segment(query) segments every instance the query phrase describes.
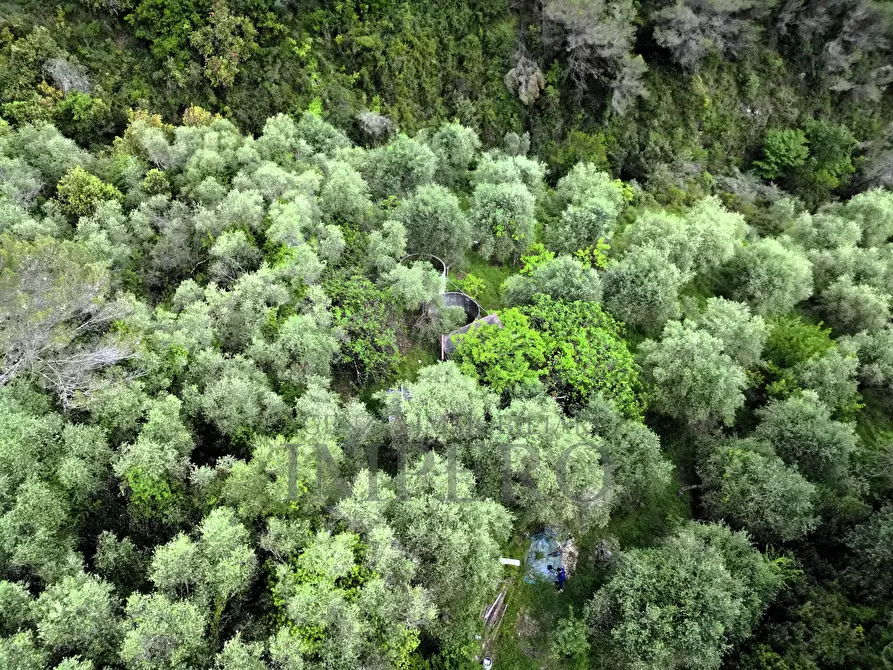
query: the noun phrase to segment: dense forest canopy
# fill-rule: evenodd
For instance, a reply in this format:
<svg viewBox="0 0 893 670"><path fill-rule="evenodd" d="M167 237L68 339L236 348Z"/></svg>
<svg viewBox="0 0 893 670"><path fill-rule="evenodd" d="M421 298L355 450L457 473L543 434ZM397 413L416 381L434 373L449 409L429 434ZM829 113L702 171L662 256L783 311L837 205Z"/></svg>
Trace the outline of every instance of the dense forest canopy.
<svg viewBox="0 0 893 670"><path fill-rule="evenodd" d="M893 116L893 4L884 0L624 0L295 2L288 0L83 0L55 4L0 1L0 668L13 670L336 669L534 668L795 670L890 667L893 663ZM551 577L529 579L536 541L561 541Z"/></svg>

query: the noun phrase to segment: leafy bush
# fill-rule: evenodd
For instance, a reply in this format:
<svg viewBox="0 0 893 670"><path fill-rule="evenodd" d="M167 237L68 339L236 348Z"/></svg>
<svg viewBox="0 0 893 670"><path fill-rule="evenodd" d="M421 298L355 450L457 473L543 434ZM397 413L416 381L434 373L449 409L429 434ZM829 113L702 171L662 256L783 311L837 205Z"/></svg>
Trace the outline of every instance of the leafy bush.
<svg viewBox="0 0 893 670"><path fill-rule="evenodd" d="M802 130L784 129L786 130L774 130L767 133L763 149L764 159L755 162L759 172L765 179L775 179L787 169L798 167L804 164L809 154L809 149L805 134Z"/></svg>

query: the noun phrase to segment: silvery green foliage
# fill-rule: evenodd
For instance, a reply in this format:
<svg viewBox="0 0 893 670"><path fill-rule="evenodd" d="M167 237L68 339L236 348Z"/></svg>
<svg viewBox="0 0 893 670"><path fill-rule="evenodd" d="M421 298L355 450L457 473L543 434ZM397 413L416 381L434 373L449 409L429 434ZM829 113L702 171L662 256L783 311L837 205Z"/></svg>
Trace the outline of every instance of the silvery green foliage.
<svg viewBox="0 0 893 670"><path fill-rule="evenodd" d="M180 415L182 403L180 399L170 394L151 401L148 405L145 422L142 426L135 442L122 444L121 450L113 465L114 472L121 480L121 489L126 492L128 476L137 473L141 476L154 481L176 482L185 480L189 465L189 456L194 446L192 435L186 427Z"/></svg>
<svg viewBox="0 0 893 670"><path fill-rule="evenodd" d="M520 136L516 133L510 131L504 135L502 151L509 156L525 156L530 150L530 134L527 132Z"/></svg>
<svg viewBox="0 0 893 670"><path fill-rule="evenodd" d="M401 201L394 214L394 218L403 224L406 232L406 248L410 253L435 255L449 264L462 260L465 251L470 248L472 240L471 224L460 206L458 198L445 187L434 184L420 186L411 196Z"/></svg>
<svg viewBox="0 0 893 670"><path fill-rule="evenodd" d="M782 400L773 401L760 412L760 420L755 435L772 445L778 455L789 465L795 465L809 480L841 485L847 472L849 456L856 446L857 440L852 425L831 420L829 409L821 403L816 392L804 390L801 394Z"/></svg>
<svg viewBox="0 0 893 670"><path fill-rule="evenodd" d="M888 325L882 329L869 333L860 333L845 342L848 347L857 352L860 365L859 374L862 382L870 386L889 390L893 390L893 329Z"/></svg>
<svg viewBox="0 0 893 670"><path fill-rule="evenodd" d="M239 632L236 636L226 641L221 652L217 653L216 662L217 670L267 670L268 666L264 662L262 658L266 646L260 642L244 642Z"/></svg>
<svg viewBox="0 0 893 670"><path fill-rule="evenodd" d="M436 305L445 289L445 280L441 273L433 268L427 261L417 261L408 265L402 264L395 267L382 277L383 283L389 286L392 293L405 310L412 312L421 310L430 305Z"/></svg>
<svg viewBox="0 0 893 670"><path fill-rule="evenodd" d="M291 249L292 254L288 258L301 260L300 267L293 272L287 261L274 270L265 265L255 272L248 273L239 277L229 290L223 290L212 284L205 289L205 299L208 305L214 333L224 351L235 352L243 350L259 332L270 316L279 307L287 303L290 297L288 280L310 278L321 269L319 262L306 244Z"/></svg>
<svg viewBox="0 0 893 670"><path fill-rule="evenodd" d="M516 261L533 240L535 221L535 197L521 182L499 183L480 183L473 192L471 208L469 212L473 233L477 238L481 255L502 262Z"/></svg>
<svg viewBox="0 0 893 670"><path fill-rule="evenodd" d="M253 245L243 230L229 230L222 233L215 241L209 252L212 261L209 270L213 280L222 284L229 285L240 276L257 268L261 259L262 255L259 249Z"/></svg>
<svg viewBox="0 0 893 670"><path fill-rule="evenodd" d="M438 168L438 158L431 148L417 139L400 134L391 142L384 146L369 150L361 159L360 169L373 199L379 200L392 196L403 198L408 196L420 186L433 182Z"/></svg>
<svg viewBox="0 0 893 670"><path fill-rule="evenodd" d="M380 230L370 232L367 250L367 256L370 267L377 275L383 275L395 268L400 260L406 256L407 234L406 228L403 223L392 219L384 221Z"/></svg>
<svg viewBox="0 0 893 670"><path fill-rule="evenodd" d="M301 176L270 161L263 161L239 172L233 179L232 185L234 190L262 195L265 204L269 205L280 199L300 193L306 189Z"/></svg>
<svg viewBox="0 0 893 670"><path fill-rule="evenodd" d="M213 613L212 630L215 634L225 608L247 591L258 565L247 528L238 521L233 510L222 507L211 511L198 528L198 539L194 540L182 533L166 544L156 547L149 570L149 577L160 592L170 597L188 597Z"/></svg>
<svg viewBox="0 0 893 670"><path fill-rule="evenodd" d="M663 454L659 436L638 420L625 419L617 410L615 404L599 394L593 394L587 406L581 411L580 418L591 425L594 433L604 439L601 447L610 465L610 477L611 499L616 510L629 505L643 505L654 495L659 495L671 485L674 466Z"/></svg>
<svg viewBox="0 0 893 670"><path fill-rule="evenodd" d="M632 247L652 247L664 251L672 262L684 273L698 274L709 272L729 261L741 245L746 229L744 218L739 214L730 212L722 206L717 198L709 197L699 201L682 216L660 211L647 211L637 219L626 234L626 240Z"/></svg>
<svg viewBox="0 0 893 670"><path fill-rule="evenodd" d="M882 328L891 320L891 296L869 285L854 283L851 276L846 275L841 277L827 287L820 296L822 311L825 320L835 331L846 334L854 334L860 331L873 331Z"/></svg>
<svg viewBox="0 0 893 670"><path fill-rule="evenodd" d="M678 291L685 279L683 273L658 249L647 247L631 251L621 259L610 264L603 277L604 305L615 317L631 327L651 332L658 332L667 320L675 318L679 315Z"/></svg>
<svg viewBox="0 0 893 670"><path fill-rule="evenodd" d="M741 246L746 230L746 222L741 214L727 210L714 195L698 201L685 215L686 225L696 243L693 265L694 272L706 272L726 264Z"/></svg>
<svg viewBox="0 0 893 670"><path fill-rule="evenodd" d="M890 279L893 275L893 258L888 249L843 246L833 249L810 250L807 255L813 267L816 291L822 291L842 276L849 276L857 283L871 286L885 292Z"/></svg>
<svg viewBox="0 0 893 670"><path fill-rule="evenodd" d="M820 401L834 413L845 410L860 399L858 391L858 379L860 364L859 358L842 346L830 349L825 355L813 357L795 367L794 376L797 382L802 388L816 393Z"/></svg>
<svg viewBox="0 0 893 670"><path fill-rule="evenodd" d="M33 601L25 583L0 580L0 637L10 636L32 623L33 619Z"/></svg>
<svg viewBox="0 0 893 670"><path fill-rule="evenodd" d="M875 189L858 194L844 204L841 208L841 214L859 225L862 230L862 243L867 247L880 246L887 242L893 234L893 194L884 189Z"/></svg>
<svg viewBox="0 0 893 670"><path fill-rule="evenodd" d="M241 355L225 356L214 350L202 350L190 367L187 383L181 394L189 414L202 417L217 428L221 433L232 438L249 435L252 431L266 432L285 420L289 413L284 401L271 388L269 379L252 361Z"/></svg>
<svg viewBox="0 0 893 670"><path fill-rule="evenodd" d="M17 670L45 670L48 660L46 652L38 648L33 630L25 630L8 637L0 638L0 666Z"/></svg>
<svg viewBox="0 0 893 670"><path fill-rule="evenodd" d="M514 399L506 409L495 411L486 445L474 449L478 456L476 467L483 472L489 495L497 496L525 522L534 526L552 523L575 535L584 533L607 524L614 494L604 458L602 438L592 435L591 427L584 422L563 420L560 407L554 399L545 395L529 399Z"/></svg>
<svg viewBox="0 0 893 670"><path fill-rule="evenodd" d="M340 220L349 223L360 223L368 216L372 206L369 196L370 189L362 175L345 162L333 161L328 166L328 175L320 190L319 199L319 206L324 216L328 219Z"/></svg>
<svg viewBox="0 0 893 670"><path fill-rule="evenodd" d="M609 667L630 670L641 668L682 668L684 664L710 670L718 670L732 641L747 637L783 582L779 568L753 547L746 533L732 532L724 525L690 523L683 526L655 548L629 550L621 553L610 579L586 606L584 612L590 627L590 638ZM687 607L673 606L679 602L689 603Z"/></svg>
<svg viewBox="0 0 893 670"><path fill-rule="evenodd" d="M764 238L740 249L730 264L730 277L734 277L732 295L737 299L749 303L755 312L762 315L782 314L791 310L794 306L812 295L813 289L812 266L801 250L795 246L786 247L778 239Z"/></svg>
<svg viewBox="0 0 893 670"><path fill-rule="evenodd" d="M681 216L662 211L646 211L636 219L633 225L629 227L625 233L624 237L629 246L633 249L630 253L637 253L639 247L648 247L662 251L671 262L683 272L688 273L693 265L696 244L696 240L692 238L685 219Z"/></svg>
<svg viewBox="0 0 893 670"><path fill-rule="evenodd" d="M867 520L854 528L847 538L847 543L852 553L852 562L846 571L854 577L861 588L872 599L882 599L881 594L888 594L893 587L889 566L893 556L893 507L886 505L876 512Z"/></svg>
<svg viewBox="0 0 893 670"><path fill-rule="evenodd" d="M489 152L481 155L477 165L471 176L473 184L491 183L496 184L518 182L523 183L535 194L541 193L543 189L543 182L546 172L545 164L529 158L523 155L501 155L495 152Z"/></svg>
<svg viewBox="0 0 893 670"><path fill-rule="evenodd" d="M285 114L279 114L270 118L266 121L261 135L255 143L255 147L261 157L267 161L272 161L280 165L287 166L291 165L297 161L307 160L313 152L312 147L301 136L293 119ZM308 134L306 127L304 132Z"/></svg>
<svg viewBox="0 0 893 670"><path fill-rule="evenodd" d="M39 173L45 184L55 186L65 173L76 166L87 167L93 162L91 156L70 139L65 137L54 126L47 124L34 125L26 124L2 138L4 152L17 157ZM33 175L33 171L28 171Z"/></svg>
<svg viewBox="0 0 893 670"><path fill-rule="evenodd" d="M822 250L855 247L860 241L863 234L860 225L850 218L844 218L830 209L813 214L806 212L801 213L785 228L785 232L796 242L805 248L811 250L815 249Z"/></svg>
<svg viewBox="0 0 893 670"><path fill-rule="evenodd" d="M297 247L304 243L308 234L315 226L317 217L314 204L309 197L299 195L285 201L281 201L271 204L269 211L269 225L266 231L266 238L274 243L292 247Z"/></svg>
<svg viewBox="0 0 893 670"><path fill-rule="evenodd" d="M273 342L257 339L253 341L247 352L248 356L259 363L268 366L279 381L295 385L304 383L313 376L329 377L331 373L331 366L340 351L340 341L344 334L338 329L332 327L330 315L324 311L324 318L319 319L309 314L298 314L290 316L281 325Z"/></svg>
<svg viewBox="0 0 893 670"><path fill-rule="evenodd" d="M442 124L439 129L429 136L420 134L420 138L424 140L432 150L437 158L437 166L435 177L439 183L452 188L464 187L467 183L470 169L481 147L480 139L475 131L456 122Z"/></svg>
<svg viewBox="0 0 893 670"><path fill-rule="evenodd" d="M723 342L707 332L687 327L678 322L672 321L666 325L660 341L647 340L638 348L646 378L654 387L652 406L665 414L692 424L734 423L736 411L744 405L744 391L748 382L745 370L723 351Z"/></svg>
<svg viewBox="0 0 893 670"><path fill-rule="evenodd" d="M569 254L595 244L600 238L611 239L617 219L623 210L625 202L621 183L591 164L576 164L569 173L557 183L555 204L562 210L558 218L547 225L544 232L545 241L548 247L560 253Z"/></svg>
<svg viewBox="0 0 893 670"><path fill-rule="evenodd" d="M700 467L699 471L705 490L702 500L712 519L724 521L765 543L792 541L801 538L817 525L815 510L816 488L801 475L796 468L788 466L765 445L754 444L752 440L728 440L714 445Z"/></svg>
<svg viewBox="0 0 893 670"><path fill-rule="evenodd" d="M406 470L393 479L381 472L371 480L367 471L361 472L355 481L352 494L339 503L338 509L350 529L372 529L384 523L392 529L399 544L410 558L422 565L438 565L437 570L419 571L417 581L430 592L439 616L425 629L444 643L453 644L467 639L477 628L482 606L491 600L493 591L503 576L498 559L513 518L504 507L490 499L478 499L473 474L460 465L449 466L445 458L431 451L424 456L406 461ZM375 480L378 492L374 500L370 494L370 482Z"/></svg>
<svg viewBox="0 0 893 670"><path fill-rule="evenodd" d="M616 67L616 71L611 86L613 90L611 100L612 108L616 114L623 116L638 98L649 98L649 93L644 78L648 71L648 67L641 55L626 54L619 62Z"/></svg>
<svg viewBox="0 0 893 670"><path fill-rule="evenodd" d="M362 537L351 533L332 534L325 530L314 536L301 554L289 564L281 563L276 566L275 594L281 603L284 618L290 625L270 640L270 654L277 668L303 667L294 663L299 658L318 667L398 667L407 653L401 644L392 644L398 640L413 648L420 628L432 624L436 611L425 588L410 584L417 568L400 546L392 529L383 525L372 529ZM357 574L369 575L358 584L348 586L350 577Z"/></svg>
<svg viewBox="0 0 893 670"><path fill-rule="evenodd" d="M15 204L26 208L32 206L36 198L44 188L44 182L40 171L29 165L21 157L11 158L4 156L0 156L0 191Z"/></svg>
<svg viewBox="0 0 893 670"><path fill-rule="evenodd" d="M509 306L532 304L535 294L545 294L556 300L571 301L578 300L594 302L600 302L602 295L601 280L598 273L594 268L586 266L576 259L569 256L559 256L536 267L529 276L518 274L510 276L501 287L505 304Z"/></svg>
<svg viewBox="0 0 893 670"><path fill-rule="evenodd" d="M207 619L201 607L191 601L173 600L159 593L148 595L136 593L128 598L126 605L126 617L123 627L124 638L121 648L121 657L128 669L139 670L185 670L196 665L204 648Z"/></svg>
<svg viewBox="0 0 893 670"><path fill-rule="evenodd" d="M494 400L486 389L479 386L476 380L463 374L453 361L422 367L416 382L405 382L400 385L402 392L378 394L390 419L389 428L395 440L420 445L434 443L453 447L483 436L486 429L486 414L493 409Z"/></svg>
<svg viewBox="0 0 893 670"><path fill-rule="evenodd" d="M77 654L97 663L109 662L115 658L119 641L118 621L116 612L118 605L112 585L85 573L62 578L41 593L35 604L35 613L38 635L41 643L58 654L71 655Z"/></svg>
<svg viewBox="0 0 893 670"><path fill-rule="evenodd" d="M339 149L349 148L352 144L349 139L344 133L327 122L317 115L307 111L302 114L295 127L297 138L310 146L313 152L325 154L332 154ZM289 144L293 144L293 140L289 136Z"/></svg>
<svg viewBox="0 0 893 670"><path fill-rule="evenodd" d="M723 351L745 369L752 368L758 363L770 330L761 316L753 315L746 304L730 301L723 298L714 297L707 300L706 308L695 320L699 328L719 339L723 344Z"/></svg>

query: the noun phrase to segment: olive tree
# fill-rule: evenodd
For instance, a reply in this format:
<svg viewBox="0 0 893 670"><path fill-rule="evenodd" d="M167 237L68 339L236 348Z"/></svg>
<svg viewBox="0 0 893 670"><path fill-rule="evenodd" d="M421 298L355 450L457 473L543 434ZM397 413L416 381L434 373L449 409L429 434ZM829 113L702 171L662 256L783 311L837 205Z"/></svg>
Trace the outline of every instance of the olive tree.
<svg viewBox="0 0 893 670"><path fill-rule="evenodd" d="M842 214L859 225L862 231L862 241L864 245L870 247L883 245L893 234L893 197L887 189L874 189L856 195L844 204L842 208Z"/></svg>
<svg viewBox="0 0 893 670"><path fill-rule="evenodd" d="M821 402L836 414L844 414L861 408L860 397L858 390L859 358L851 352L835 347L820 356L814 356L794 367L794 379L804 389L814 391Z"/></svg>
<svg viewBox="0 0 893 670"><path fill-rule="evenodd" d="M494 184L518 182L524 184L536 197L543 191L546 168L545 164L520 155L507 156L494 152L488 152L480 156L476 167L471 176L472 184L476 186L483 183L490 183Z"/></svg>
<svg viewBox="0 0 893 670"><path fill-rule="evenodd" d="M69 576L53 584L43 591L35 603L38 637L45 646L62 655L81 655L87 659L100 663L112 661L115 657L119 640L118 618L116 613L117 602L112 585L85 573Z"/></svg>
<svg viewBox="0 0 893 670"><path fill-rule="evenodd" d="M554 299L572 302L576 300L596 302L600 302L602 295L601 278L596 270L569 256L559 256L536 266L528 275L522 274L513 275L504 282L501 288L504 301L508 306L514 306L534 303L534 295L541 294L548 295Z"/></svg>
<svg viewBox="0 0 893 670"><path fill-rule="evenodd" d="M369 188L360 173L346 163L340 162L334 162L329 165L327 178L323 184L319 194L318 203L321 210L327 218L348 223L360 223L368 216L372 206L369 196Z"/></svg>
<svg viewBox="0 0 893 670"><path fill-rule="evenodd" d="M582 534L608 523L613 491L604 460L602 438L592 435L590 425L562 420L561 408L553 398L541 396L530 400L516 399L505 409L495 413L486 446L478 453L476 465L491 488L490 492L513 510L523 522L533 525L554 524L564 530Z"/></svg>
<svg viewBox="0 0 893 670"><path fill-rule="evenodd" d="M697 240L691 234L685 219L681 216L662 211L647 211L639 216L624 234L624 239L631 249L628 253L637 253L639 248L652 248L662 251L675 266L685 273L690 273L696 252Z"/></svg>
<svg viewBox="0 0 893 670"><path fill-rule="evenodd" d="M733 286L732 294L736 299L748 302L757 313L766 315L787 313L798 303L812 295L813 287L811 264L799 249L786 247L776 239L765 238L740 249L732 262L729 277Z"/></svg>
<svg viewBox="0 0 893 670"><path fill-rule="evenodd" d="M614 315L629 326L648 332L657 332L668 319L675 318L679 313L678 292L684 280L683 274L660 250L650 248L632 250L620 260L612 262L604 274L603 281L605 307Z"/></svg>
<svg viewBox="0 0 893 670"><path fill-rule="evenodd" d="M601 450L606 459L610 474L610 498L615 507L645 504L652 495L664 492L671 484L673 465L667 460L662 451L659 436L638 420L627 419L622 416L613 402L596 392L579 415L582 420L592 425L593 432L602 438Z"/></svg>
<svg viewBox="0 0 893 670"><path fill-rule="evenodd" d="M688 523L656 548L635 549L621 553L616 570L585 608L585 615L590 625L593 645L603 651L605 662L616 669L653 668L679 669L693 667L718 670L732 641L747 637L763 611L782 584L779 568L751 546L746 534L730 532L725 526Z"/></svg>
<svg viewBox="0 0 893 670"><path fill-rule="evenodd" d="M200 608L192 602L172 600L159 593L149 595L134 593L127 600L125 621L123 625L124 637L120 653L126 667L133 670L186 670L201 663L206 625L206 619Z"/></svg>
<svg viewBox="0 0 893 670"><path fill-rule="evenodd" d="M412 584L417 568L401 546L392 529L380 524L362 536L352 533L332 534L324 530L313 537L297 557L276 566L276 583L273 589L274 597L291 629L282 629L271 645L271 654L276 661L296 655L317 667L403 667L418 644L420 629L431 624L436 612L429 593L422 587Z"/></svg>
<svg viewBox="0 0 893 670"><path fill-rule="evenodd" d="M212 614L210 622L212 638L216 639L224 610L246 591L257 568L257 559L249 541L249 532L236 518L232 510L225 508L216 508L199 525L199 538L197 542L182 533L165 545L156 547L151 563L149 577L160 591L171 597L190 595L204 608L210 607Z"/></svg>
<svg viewBox="0 0 893 670"><path fill-rule="evenodd" d="M869 386L893 390L893 329L889 325L884 328L870 333L861 333L852 338L848 344L858 353L859 369L859 375L863 383Z"/></svg>
<svg viewBox="0 0 893 670"><path fill-rule="evenodd" d="M361 171L367 183L372 197L378 201L392 195L402 198L407 197L420 186L431 183L434 179L438 166L438 157L430 147L417 139L400 134L389 144L367 151L361 162Z"/></svg>
<svg viewBox="0 0 893 670"><path fill-rule="evenodd" d="M707 299L706 309L695 319L697 326L722 341L724 351L743 368L750 369L758 363L770 330L761 316L751 314L750 308L744 303L733 302L719 297Z"/></svg>
<svg viewBox="0 0 893 670"><path fill-rule="evenodd" d="M654 386L653 406L661 412L693 424L709 423L719 421L727 425L734 424L736 411L745 403L743 391L748 382L744 369L723 351L723 342L707 332L683 326L678 322L670 322L665 327L660 342L646 340L640 347L639 351L646 377Z"/></svg>
<svg viewBox="0 0 893 670"><path fill-rule="evenodd" d="M613 235L617 220L625 205L624 190L620 182L590 163L576 164L557 184L555 194L555 205L561 209L560 215L545 226L544 239L548 247L560 253L569 254L596 244L600 238L610 239Z"/></svg>
<svg viewBox="0 0 893 670"><path fill-rule="evenodd" d="M419 372L417 381L401 383L401 392L386 392L379 395L389 418L389 426L392 436L419 444L431 443L450 446L469 441L482 436L486 425L486 416L495 401L486 390L479 385L475 379L462 373L456 363L448 361L443 363L424 367Z"/></svg>
<svg viewBox="0 0 893 670"><path fill-rule="evenodd" d="M331 318L324 310L318 317L307 314L291 315L280 326L275 340L271 343L258 339L254 341L247 354L256 361L269 365L279 381L299 386L313 376L330 377L331 366L340 350L340 340L344 335L340 329L332 327Z"/></svg>
<svg viewBox="0 0 893 670"><path fill-rule="evenodd" d="M439 304L441 295L445 289L445 280L441 273L436 270L426 261L417 261L409 265L398 265L382 277L382 282L390 287L390 291L405 310L411 311L423 310L426 306Z"/></svg>
<svg viewBox="0 0 893 670"><path fill-rule="evenodd" d="M535 223L534 196L523 184L513 182L500 184L482 183L475 188L469 213L473 233L477 238L481 254L485 257L503 262L511 262L516 261L533 240Z"/></svg>
<svg viewBox="0 0 893 670"><path fill-rule="evenodd" d="M712 519L725 521L748 532L763 543L782 542L799 539L815 527L817 521L814 507L817 490L796 469L788 466L767 447L749 440L737 440L719 444L704 460L699 470L705 491L702 500Z"/></svg>
<svg viewBox="0 0 893 670"><path fill-rule="evenodd" d="M456 122L442 124L433 134L424 139L437 158L436 180L443 185L454 188L464 186L467 182L469 174L469 169L476 156L481 144L479 137L475 131Z"/></svg>
<svg viewBox="0 0 893 670"><path fill-rule="evenodd" d="M244 438L253 430L268 430L285 418L288 412L284 402L271 388L269 380L250 360L242 356L226 357L213 350L202 350L190 368L187 383L182 392L185 407L192 414L201 416L229 438Z"/></svg>
<svg viewBox="0 0 893 670"><path fill-rule="evenodd" d="M397 539L410 557L423 566L418 575L418 582L430 591L438 612L436 619L427 629L448 647L463 646L477 628L481 607L492 598L492 593L501 579L500 543L507 538L512 522L512 515L497 502L476 497L473 473L430 451L424 456L407 462L394 480L381 472L373 479L367 470L358 474L351 496L339 503L339 509L351 529L366 528L385 522L394 530Z"/></svg>
<svg viewBox="0 0 893 670"><path fill-rule="evenodd" d="M820 402L817 395L811 391L806 391L786 399L773 401L759 413L760 419L755 435L769 443L786 463L797 466L811 481L839 484L847 472L850 454L855 450L857 440L852 425L832 420L829 409Z"/></svg>
<svg viewBox="0 0 893 670"><path fill-rule="evenodd" d="M847 543L852 553L851 562L848 572L860 589L872 599L885 600L893 588L893 582L889 568L890 563L893 557L893 507L887 505L874 513L869 519L855 527L847 538Z"/></svg>
<svg viewBox="0 0 893 670"><path fill-rule="evenodd" d="M460 206L458 198L445 187L432 184L420 186L414 194L401 202L394 214L395 218L406 227L406 246L409 252L429 254L439 257L449 264L461 260L466 250L471 247L472 235L471 226Z"/></svg>
<svg viewBox="0 0 893 670"><path fill-rule="evenodd" d="M827 323L840 333L853 334L860 331L873 331L881 329L891 320L891 295L867 284L855 284L851 276L843 276L828 286L821 295L822 310Z"/></svg>

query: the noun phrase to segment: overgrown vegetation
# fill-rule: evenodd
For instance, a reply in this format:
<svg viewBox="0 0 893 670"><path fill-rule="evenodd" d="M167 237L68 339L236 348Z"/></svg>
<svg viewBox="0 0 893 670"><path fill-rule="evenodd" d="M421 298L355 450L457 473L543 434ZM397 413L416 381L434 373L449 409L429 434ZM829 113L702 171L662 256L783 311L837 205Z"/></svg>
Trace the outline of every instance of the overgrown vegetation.
<svg viewBox="0 0 893 670"><path fill-rule="evenodd" d="M893 458L890 392L893 388L893 200L889 141L892 17L889 3L873 0L448 2L266 3L255 0L72 0L0 4L0 667L14 670L393 668L476 668L488 654L499 668L886 668L893 653ZM529 583L499 557L523 558L529 535L548 527L577 547L562 593L547 579ZM443 295L456 289L477 300L489 319L442 340L471 320ZM499 629L488 628L480 614L504 590L508 607Z"/></svg>

